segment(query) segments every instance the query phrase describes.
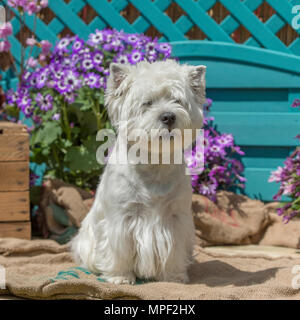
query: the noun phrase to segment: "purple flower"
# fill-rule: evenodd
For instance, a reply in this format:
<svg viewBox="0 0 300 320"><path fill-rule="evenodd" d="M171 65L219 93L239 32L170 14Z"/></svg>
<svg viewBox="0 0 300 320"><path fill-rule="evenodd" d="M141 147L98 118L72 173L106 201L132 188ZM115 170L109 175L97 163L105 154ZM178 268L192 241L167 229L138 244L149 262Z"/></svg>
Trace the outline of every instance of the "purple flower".
<svg viewBox="0 0 300 320"><path fill-rule="evenodd" d="M104 35L101 31L97 30L96 32L89 35L88 43L92 46L96 46L103 42L104 40Z"/></svg>
<svg viewBox="0 0 300 320"><path fill-rule="evenodd" d="M42 40L40 44L41 44L42 54L44 55L48 55L50 52L52 45L49 41L45 40Z"/></svg>
<svg viewBox="0 0 300 320"><path fill-rule="evenodd" d="M36 79L37 83L36 81L36 87L39 89L43 88L45 85L48 79L48 74L47 70L44 70L38 74Z"/></svg>
<svg viewBox="0 0 300 320"><path fill-rule="evenodd" d="M220 136L216 137L216 141L220 146L224 147L228 147L233 146L233 142L234 140L232 134L223 134Z"/></svg>
<svg viewBox="0 0 300 320"><path fill-rule="evenodd" d="M72 70L69 70L65 72L63 79L64 83L67 88L67 91L71 91L78 90L81 86L81 79L79 79L79 74L76 72Z"/></svg>
<svg viewBox="0 0 300 320"><path fill-rule="evenodd" d="M94 67L94 66L93 62L91 58L86 58L82 61L81 66L84 71L89 71L93 69Z"/></svg>
<svg viewBox="0 0 300 320"><path fill-rule="evenodd" d="M75 53L78 52L83 49L85 44L84 42L85 41L77 37L72 46L73 53L74 51Z"/></svg>
<svg viewBox="0 0 300 320"><path fill-rule="evenodd" d="M92 73L88 73L85 77L84 75L84 81L85 85L89 86L91 88L100 88L100 76L95 73L91 72Z"/></svg>
<svg viewBox="0 0 300 320"><path fill-rule="evenodd" d="M157 50L162 53L166 55L170 55L171 51L172 48L170 44L166 43L158 43L157 46Z"/></svg>
<svg viewBox="0 0 300 320"><path fill-rule="evenodd" d="M74 103L75 99L77 95L75 93L66 91L64 92L62 93L64 94L62 94L66 102L70 104Z"/></svg>
<svg viewBox="0 0 300 320"><path fill-rule="evenodd" d="M56 113L52 116L52 120L56 121L60 120L60 114L59 113Z"/></svg>
<svg viewBox="0 0 300 320"><path fill-rule="evenodd" d="M34 68L38 65L38 61L32 57L30 57L27 61L27 66L30 68Z"/></svg>
<svg viewBox="0 0 300 320"><path fill-rule="evenodd" d="M44 96L42 94L38 93L36 97L36 101L39 108L43 111L48 111L52 109L53 105L52 106L53 98L50 94L48 94Z"/></svg>
<svg viewBox="0 0 300 320"><path fill-rule="evenodd" d="M70 43L70 39L66 37L64 38L62 38L57 44L55 48L58 52L65 53L63 52L68 52L68 49L67 49Z"/></svg>
<svg viewBox="0 0 300 320"><path fill-rule="evenodd" d="M95 67L101 65L103 63L103 59L104 57L102 52L98 51L99 52L95 52L92 57L93 63Z"/></svg>
<svg viewBox="0 0 300 320"><path fill-rule="evenodd" d="M133 34L128 34L127 36L126 34L125 40L126 42L134 47L136 46L139 41L139 37L137 35Z"/></svg>
<svg viewBox="0 0 300 320"><path fill-rule="evenodd" d="M7 40L3 40L5 41L0 41L0 53L3 52L9 52L9 51L11 47L11 45L9 41Z"/></svg>
<svg viewBox="0 0 300 320"><path fill-rule="evenodd" d="M292 107L296 108L299 107L300 107L300 99L295 99L292 105Z"/></svg>
<svg viewBox="0 0 300 320"><path fill-rule="evenodd" d="M33 37L29 38L27 38L26 43L27 45L32 47L36 45L37 43L36 39Z"/></svg>
<svg viewBox="0 0 300 320"><path fill-rule="evenodd" d="M119 63L124 64L128 63L128 59L127 55L120 55L116 57L115 61Z"/></svg>
<svg viewBox="0 0 300 320"><path fill-rule="evenodd" d="M131 64L135 64L143 60L143 53L137 50L133 50L131 54L129 55L128 59Z"/></svg>
<svg viewBox="0 0 300 320"><path fill-rule="evenodd" d="M10 22L6 22L8 23L1 23L0 26L0 38L6 38L11 35L12 35L13 31L13 30L12 26Z"/></svg>

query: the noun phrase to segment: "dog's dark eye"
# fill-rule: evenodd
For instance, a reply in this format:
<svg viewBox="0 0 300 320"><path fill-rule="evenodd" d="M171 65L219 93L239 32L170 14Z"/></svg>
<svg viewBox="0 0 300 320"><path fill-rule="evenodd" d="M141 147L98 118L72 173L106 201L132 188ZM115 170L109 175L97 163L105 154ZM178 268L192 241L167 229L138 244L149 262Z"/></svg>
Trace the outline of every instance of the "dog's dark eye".
<svg viewBox="0 0 300 320"><path fill-rule="evenodd" d="M175 103L178 104L182 104L181 100L177 100L179 99L175 100Z"/></svg>
<svg viewBox="0 0 300 320"><path fill-rule="evenodd" d="M144 106L148 106L148 107L152 105L153 102L150 100L143 103Z"/></svg>

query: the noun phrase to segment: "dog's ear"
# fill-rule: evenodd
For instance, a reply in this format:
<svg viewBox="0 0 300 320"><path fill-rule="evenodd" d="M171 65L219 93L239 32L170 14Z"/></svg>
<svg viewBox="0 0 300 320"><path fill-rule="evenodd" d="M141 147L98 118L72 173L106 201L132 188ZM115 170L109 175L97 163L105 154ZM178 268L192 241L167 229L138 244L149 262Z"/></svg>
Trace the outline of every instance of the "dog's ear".
<svg viewBox="0 0 300 320"><path fill-rule="evenodd" d="M193 90L197 91L200 88L205 89L205 80L206 70L206 66L202 65L199 66L191 67L189 74L189 78L190 84Z"/></svg>
<svg viewBox="0 0 300 320"><path fill-rule="evenodd" d="M198 65L200 66L196 66L190 67L188 76L190 85L193 91L200 100L199 102L202 104L205 102L205 96L206 82L205 78L206 74L206 66L202 65Z"/></svg>
<svg viewBox="0 0 300 320"><path fill-rule="evenodd" d="M115 88L118 88L124 79L125 79L129 72L129 67L126 65L114 63L111 63L110 66L110 76L112 80L113 84Z"/></svg>

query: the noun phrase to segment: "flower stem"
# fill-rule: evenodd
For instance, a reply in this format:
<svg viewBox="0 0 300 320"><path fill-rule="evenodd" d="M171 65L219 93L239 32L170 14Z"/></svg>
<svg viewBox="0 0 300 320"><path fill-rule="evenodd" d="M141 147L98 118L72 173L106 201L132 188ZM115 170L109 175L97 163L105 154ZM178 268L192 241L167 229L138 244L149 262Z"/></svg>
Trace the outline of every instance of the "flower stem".
<svg viewBox="0 0 300 320"><path fill-rule="evenodd" d="M65 101L62 101L63 120L66 134L68 140L71 141L71 133L70 126L68 118L66 105Z"/></svg>

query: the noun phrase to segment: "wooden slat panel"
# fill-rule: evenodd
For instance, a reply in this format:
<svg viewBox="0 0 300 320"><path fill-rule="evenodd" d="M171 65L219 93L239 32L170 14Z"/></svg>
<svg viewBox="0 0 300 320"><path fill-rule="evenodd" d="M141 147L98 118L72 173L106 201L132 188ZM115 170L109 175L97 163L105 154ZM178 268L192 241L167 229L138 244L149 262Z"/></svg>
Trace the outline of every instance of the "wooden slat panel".
<svg viewBox="0 0 300 320"><path fill-rule="evenodd" d="M173 49L172 53L174 57L178 57L181 61L193 63L194 58L197 62L206 59L205 60L214 62L220 60L221 63L230 64L231 74L239 75L236 80L243 86L244 81L251 80L253 85L249 87L252 88L256 81L260 81L260 77L256 75L257 69L253 67L261 67L268 70L268 69L281 70L285 72L281 75L277 75L279 86L286 87L285 82L280 76L288 75L289 71L291 76L295 74L300 75L300 58L295 55L286 54L269 50L223 42L197 41L197 40L188 42L184 41L172 42ZM224 71L219 69L219 76L222 76L223 85L227 85L228 81L232 80L227 73L228 70ZM252 68L252 76L249 72L249 77L245 77L240 68L245 64ZM287 87L299 87L300 82L298 78L294 79L295 85L290 85ZM263 80L274 81L273 76L265 76ZM243 74L243 81L240 81L240 75ZM262 87L267 87L269 83L265 83ZM210 68L207 71L209 77ZM227 77L227 81L223 81ZM256 87L260 87L262 86L258 85ZM238 63L241 65L236 65Z"/></svg>
<svg viewBox="0 0 300 320"><path fill-rule="evenodd" d="M29 200L29 191L23 192L0 192L0 222L9 221L30 221Z"/></svg>
<svg viewBox="0 0 300 320"><path fill-rule="evenodd" d="M245 190L244 190L247 195L252 198L255 198L266 201L273 201L273 197L277 192L279 188L279 185L275 183L269 183L268 180L272 171L277 168L246 168L244 174L244 175L247 180Z"/></svg>
<svg viewBox="0 0 300 320"><path fill-rule="evenodd" d="M232 133L235 137L236 143L240 145L249 145L280 146L286 146L286 147L299 145L299 143L295 137L299 133L300 123L300 113L298 117L291 113L269 113L259 112L255 113L245 112L213 112L212 110L211 115L215 117L215 121L218 126L218 130L222 132Z"/></svg>
<svg viewBox="0 0 300 320"><path fill-rule="evenodd" d="M29 190L29 162L0 162L0 191L24 191Z"/></svg>
<svg viewBox="0 0 300 320"><path fill-rule="evenodd" d="M29 222L0 222L0 238L11 237L30 240L31 238L31 223Z"/></svg>
<svg viewBox="0 0 300 320"><path fill-rule="evenodd" d="M283 165L284 160L294 151L294 147L280 147L274 146L276 147L258 146L241 146L241 149L245 152L245 156L242 157L242 162L246 168L276 168Z"/></svg>
<svg viewBox="0 0 300 320"><path fill-rule="evenodd" d="M2 134L0 132L0 161L29 161L29 138L27 134L20 135Z"/></svg>

